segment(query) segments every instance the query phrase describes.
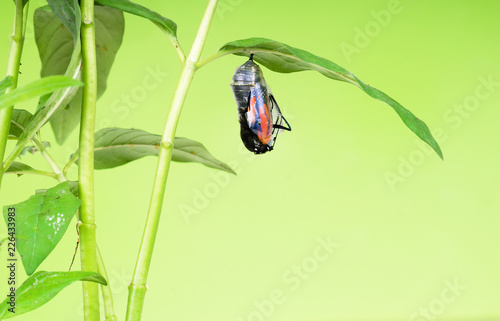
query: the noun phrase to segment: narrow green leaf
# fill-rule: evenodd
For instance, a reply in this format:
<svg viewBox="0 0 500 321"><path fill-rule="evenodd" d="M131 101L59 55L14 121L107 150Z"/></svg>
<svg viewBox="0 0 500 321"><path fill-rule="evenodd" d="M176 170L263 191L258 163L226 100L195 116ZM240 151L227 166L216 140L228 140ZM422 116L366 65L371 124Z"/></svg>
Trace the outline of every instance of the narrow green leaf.
<svg viewBox="0 0 500 321"><path fill-rule="evenodd" d="M10 167L6 170L6 173L14 173L18 175L18 176L22 176L24 173L25 172L31 172L36 171L35 169L28 165L20 162L13 162Z"/></svg>
<svg viewBox="0 0 500 321"><path fill-rule="evenodd" d="M18 88L14 89L8 93L0 96L0 109L12 106L18 103L53 92L59 89L76 86L80 86L84 85L80 81L64 76L52 76L48 77L45 77Z"/></svg>
<svg viewBox="0 0 500 321"><path fill-rule="evenodd" d="M13 162L11 166L8 168L6 172L11 172L28 171L32 171L35 169L30 166L21 162Z"/></svg>
<svg viewBox="0 0 500 321"><path fill-rule="evenodd" d="M23 175L26 174L32 174L41 175L54 178L55 179L57 179L57 175L52 172L44 171L35 169L28 165L20 162L16 162L14 161L5 172L6 173L16 174L18 177Z"/></svg>
<svg viewBox="0 0 500 321"><path fill-rule="evenodd" d="M95 282L103 285L107 285L106 281L100 274L93 272L76 271L68 272L53 272L39 271L27 278L19 288L13 292L8 288L7 298L0 304L0 319L6 319L34 310L48 302L54 297L63 289L76 281L86 281ZM14 305L10 303L13 296L15 299L15 314L8 310Z"/></svg>
<svg viewBox="0 0 500 321"><path fill-rule="evenodd" d="M137 129L105 128L98 131L95 135L95 169L105 169L120 166L146 156L157 156L159 153L161 139L160 135L151 134L145 131ZM234 174L236 173L226 164L214 158L201 143L185 138L180 138L176 137L174 143L174 148L172 158L173 161L184 162L197 162L209 167L225 171Z"/></svg>
<svg viewBox="0 0 500 321"><path fill-rule="evenodd" d="M232 174L236 175L236 172L228 165L214 158L202 144L196 141L185 138L180 137L176 137L174 141L174 148L172 158L173 161L180 162L197 162L202 164L206 166L222 170Z"/></svg>
<svg viewBox="0 0 500 321"><path fill-rule="evenodd" d="M9 137L12 138L19 138L23 132L33 116L30 112L26 111L27 110L14 109L13 112L11 121L11 125L9 131Z"/></svg>
<svg viewBox="0 0 500 321"><path fill-rule="evenodd" d="M168 19L153 11L145 7L127 0L96 0L95 2L98 4L118 9L131 14L148 19L157 25L161 29L165 32L173 39L177 42L177 26L172 20Z"/></svg>
<svg viewBox="0 0 500 321"><path fill-rule="evenodd" d="M11 77L12 76L7 76L2 80L0 82L0 95L3 95L7 89L13 86L13 81Z"/></svg>
<svg viewBox="0 0 500 321"><path fill-rule="evenodd" d="M40 129L44 125L72 100L75 95L79 90L79 87L67 87L67 88L54 92L47 100L46 97L42 97L39 107L26 126L25 129L19 138L13 153L14 157L19 154L21 150L32 138ZM71 65L73 66L68 67L68 71L74 72L73 76L76 80L80 72L79 64L81 60L79 51L74 53Z"/></svg>
<svg viewBox="0 0 500 321"><path fill-rule="evenodd" d="M404 122L406 126L425 142L430 145L441 158L443 158L442 152L438 144L432 135L427 125L396 101L381 91L364 83L358 78L342 67L324 58L312 54L306 51L272 40L264 38L249 38L228 43L218 50L217 56L232 53L236 55L247 56L254 52L254 60L273 71L283 73L287 73L310 70L314 70L331 79L348 82L357 86L370 96L387 104L393 108Z"/></svg>
<svg viewBox="0 0 500 321"><path fill-rule="evenodd" d="M42 63L41 76L62 74L66 71L74 49L74 40L70 32L65 27L46 6L36 10L34 16L36 41ZM106 88L108 75L122 41L124 30L124 20L122 11L112 8L100 6L96 6L94 11L95 17L96 46L98 97L102 95ZM58 143L62 144L72 131L77 128L80 119L82 99L82 91L80 88L65 108L60 110L51 120L51 125Z"/></svg>
<svg viewBox="0 0 500 321"><path fill-rule="evenodd" d="M69 30L73 37L74 41L79 41L80 30L81 22L81 15L80 8L78 0L46 0L52 11L58 19L59 21L63 23L65 27Z"/></svg>
<svg viewBox="0 0 500 321"><path fill-rule="evenodd" d="M50 253L61 239L74 215L80 206L81 201L73 195L69 189L68 182L64 182L54 187L49 189L43 194L34 195L24 202L8 206L3 207L5 221L8 222L9 213L15 212L16 226L16 248L21 255L23 264L28 275L31 275L42 262Z"/></svg>

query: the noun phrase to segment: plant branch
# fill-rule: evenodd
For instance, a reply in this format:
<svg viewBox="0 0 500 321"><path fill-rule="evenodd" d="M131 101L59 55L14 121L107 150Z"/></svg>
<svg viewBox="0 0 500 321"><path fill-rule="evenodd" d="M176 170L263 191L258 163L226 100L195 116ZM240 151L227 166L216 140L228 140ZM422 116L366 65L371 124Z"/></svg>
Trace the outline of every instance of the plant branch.
<svg viewBox="0 0 500 321"><path fill-rule="evenodd" d="M237 49L239 50L223 51L218 51L212 54L206 58L201 60L197 63L197 67L198 69L211 62L214 60L215 60L226 55L241 51L241 50Z"/></svg>
<svg viewBox="0 0 500 321"><path fill-rule="evenodd" d="M40 152L47 162L52 169L55 176L58 180L60 182L68 181L67 180L65 176L59 167L50 154L43 145L41 141L37 138L33 137L32 142L36 145Z"/></svg>
<svg viewBox="0 0 500 321"><path fill-rule="evenodd" d="M97 255L98 271L107 281L108 285L101 285L101 291L103 298L104 303L105 321L117 321L118 319L114 312L114 307L111 289L110 288L110 284L106 269L105 268L104 261L101 255L99 248L97 248Z"/></svg>
<svg viewBox="0 0 500 321"><path fill-rule="evenodd" d="M79 87L70 87L65 89L54 92L45 103L45 107L49 110L47 113L40 117L40 114L35 114L35 117L24 131L13 150L5 160L3 166L3 170L6 170L15 160L19 156L23 149L32 138L40 129L54 114L61 106L66 106L69 101L73 98ZM70 66L65 74L75 79L79 78L80 74L81 57L80 56L80 43L77 41L77 47L74 51L70 61Z"/></svg>
<svg viewBox="0 0 500 321"><path fill-rule="evenodd" d="M7 75L11 76L13 81L13 86L6 91L6 93L16 88L17 87L20 63L23 49L25 30L25 21L26 13L28 10L29 2L23 7L23 0L15 0L15 12L13 33L11 37L7 67ZM3 163L10 127L10 123L12 118L13 106L0 110L0 161ZM3 175L3 174L7 168L0 168L0 187Z"/></svg>
<svg viewBox="0 0 500 321"><path fill-rule="evenodd" d="M159 153L156 173L149 207L145 226L132 281L129 287L129 292L126 321L136 321L140 320L145 296L147 278L150 265L162 207L167 179L174 145L174 137L184 101L196 69L196 65L200 57L217 4L218 0L210 0L201 23L196 37L191 50L184 64L176 90L169 111L166 122Z"/></svg>
<svg viewBox="0 0 500 321"><path fill-rule="evenodd" d="M94 14L94 0L81 0L81 6L82 18L81 33L83 69L82 71L84 84L79 142L79 157L80 161L78 170L79 195L82 202L80 208L79 219L81 223L79 227L80 233L80 254L82 271L98 272L95 216L94 211L94 139L97 90L97 79ZM83 293L84 321L100 321L98 284L93 282L82 281Z"/></svg>
<svg viewBox="0 0 500 321"><path fill-rule="evenodd" d="M100 252L97 246L97 258L98 272L107 280L108 284L107 286L101 285L101 291L103 296L105 315L105 321L116 321L118 320L114 312L114 307L112 295L110 288L109 278L108 278L103 259ZM37 171L39 170L22 172L23 171L16 172L12 172L19 174L34 174L43 175L55 178L60 182L68 181L67 177L65 172L61 170L39 139L35 138L34 137L33 142L38 148L45 159L52 169L53 172ZM74 157L75 161L78 157ZM75 215L79 216L79 212ZM71 165L74 161L68 164Z"/></svg>
<svg viewBox="0 0 500 321"><path fill-rule="evenodd" d="M63 169L63 173L66 177L68 171L72 164L73 165L78 159L78 150L70 159L66 165L65 165Z"/></svg>
<svg viewBox="0 0 500 321"><path fill-rule="evenodd" d="M14 174L19 175L28 174L39 175L53 178L57 180L59 180L58 179L57 175L51 172L39 170L31 170L29 171L17 171L7 172L4 174Z"/></svg>
<svg viewBox="0 0 500 321"><path fill-rule="evenodd" d="M186 57L183 50L178 41L178 40L169 33L159 24L155 22L153 23L158 26L165 34L169 39L174 47L181 61L181 63L184 63L186 58Z"/></svg>

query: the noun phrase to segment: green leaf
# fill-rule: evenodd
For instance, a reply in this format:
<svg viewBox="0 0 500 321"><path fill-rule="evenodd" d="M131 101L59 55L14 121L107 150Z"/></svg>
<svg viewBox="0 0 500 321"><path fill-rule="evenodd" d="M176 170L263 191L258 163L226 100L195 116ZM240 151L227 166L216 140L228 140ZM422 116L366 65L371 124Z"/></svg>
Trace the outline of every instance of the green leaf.
<svg viewBox="0 0 500 321"><path fill-rule="evenodd" d="M438 144L432 135L427 125L396 101L381 91L364 83L358 78L342 67L324 58L312 54L306 51L272 40L264 38L250 38L227 43L221 48L216 55L219 56L230 53L243 56L248 56L254 52L254 61L258 62L274 72L287 73L310 70L314 70L331 79L348 82L357 86L370 96L387 104L393 108L403 121L407 127L415 133L418 137L431 146L440 157L443 158L442 152Z"/></svg>
<svg viewBox="0 0 500 321"><path fill-rule="evenodd" d="M36 41L42 63L41 76L62 74L66 71L74 49L74 39L68 30L46 6L35 10L35 31ZM97 76L97 93L99 98L104 93L109 73L117 52L122 42L124 30L124 20L122 11L112 8L100 6L96 6L94 11L95 17ZM51 120L51 125L58 143L62 144L72 131L77 128L80 119L82 100L82 90L80 89L65 108L59 111Z"/></svg>
<svg viewBox="0 0 500 321"><path fill-rule="evenodd" d="M95 282L103 285L107 285L106 280L99 274L95 272L74 271L70 272L53 272L39 271L27 278L20 287L16 290L14 295L15 299L15 313L11 313L8 309L11 308L10 300L12 293L8 290L7 298L0 304L0 319L6 319L34 310L48 302L60 292L64 288L76 281L86 281Z"/></svg>
<svg viewBox="0 0 500 321"><path fill-rule="evenodd" d="M157 25L161 29L170 37L177 42L177 25L173 21L168 19L153 11L152 11L145 7L127 0L96 0L95 2L98 4L118 9L128 13L148 19Z"/></svg>
<svg viewBox="0 0 500 321"><path fill-rule="evenodd" d="M11 125L9 131L9 137L12 138L19 138L23 132L33 116L31 113L25 110L18 109L14 109L12 114Z"/></svg>
<svg viewBox="0 0 500 321"><path fill-rule="evenodd" d="M11 159L19 154L22 149L40 129L45 124L59 111L68 104L78 90L78 87L70 87L65 89L56 91L48 98L42 97L41 102L35 113L20 137L12 153L13 157L8 156ZM42 46L44 50L53 45L54 40L58 41L63 35L58 34L56 38L45 38L39 34L49 31L51 37L54 33L54 25L49 24L54 21L60 29L67 29L55 17L47 5L36 10L34 15L35 35L36 40L43 44ZM78 79L81 71L81 50L80 41L75 40L73 45L70 44L72 51L71 57L66 62L64 75L73 79ZM64 59L60 56L55 51L51 57L42 57L42 67L46 58ZM65 30L67 35L71 40L72 36L67 30ZM64 50L66 47L58 47L58 49Z"/></svg>
<svg viewBox="0 0 500 321"><path fill-rule="evenodd" d="M13 81L11 77L10 76L6 76L3 80L0 81L0 95L3 95L7 89L13 86Z"/></svg>
<svg viewBox="0 0 500 321"><path fill-rule="evenodd" d="M79 192L78 181L67 181L68 183L69 188L71 192L75 197L79 197ZM47 189L37 189L35 192L35 194L42 194L46 193Z"/></svg>
<svg viewBox="0 0 500 321"><path fill-rule="evenodd" d="M16 174L18 177L23 175L26 174L35 174L42 175L50 177L57 179L57 175L51 172L37 170L26 164L20 162L16 162L14 161L5 172L6 173Z"/></svg>
<svg viewBox="0 0 500 321"><path fill-rule="evenodd" d="M8 172L15 173L19 176L23 175L23 173L21 172L34 171L35 171L35 169L28 165L20 162L13 162L10 167L5 171Z"/></svg>
<svg viewBox="0 0 500 321"><path fill-rule="evenodd" d="M80 206L81 201L73 195L69 189L68 182L64 182L54 187L49 189L43 194L34 195L24 202L8 206L3 207L5 221L8 222L9 207L11 212L15 211L16 227L16 248L21 255L23 264L28 275L31 275L42 262L50 253L61 239L74 215Z"/></svg>
<svg viewBox="0 0 500 321"><path fill-rule="evenodd" d="M29 171L34 170L32 167L26 164L19 162L13 162L6 172L10 172L25 171Z"/></svg>
<svg viewBox="0 0 500 321"><path fill-rule="evenodd" d="M105 169L120 166L146 156L158 156L162 136L149 133L145 131L137 129L105 128L98 131L95 135L95 169ZM197 162L209 167L225 171L234 174L236 173L226 164L214 158L201 143L185 138L180 138L176 137L174 143L174 148L172 158L173 161L182 162Z"/></svg>
<svg viewBox="0 0 500 321"><path fill-rule="evenodd" d="M79 3L77 0L46 0L52 11L55 15L64 25L71 33L75 41L79 41L80 30L81 22L81 13Z"/></svg>
<svg viewBox="0 0 500 321"><path fill-rule="evenodd" d="M12 152L5 160L8 165L19 155L22 150L39 130L59 111L68 104L68 103L74 96L78 90L78 87L67 87L67 88L55 91L48 99L42 96L41 103L22 133L19 137L17 143ZM74 43L72 53L64 75L73 79L78 79L81 71L81 48L78 36ZM35 38L38 38L41 29L45 29L39 26L47 27L47 23L56 20L51 12L48 6L36 9L34 18L35 28ZM48 46L51 42L51 39L45 39L45 42ZM48 11L52 16L45 15ZM66 34L72 37L68 31ZM63 25L59 22L60 27ZM78 19L75 14L75 19Z"/></svg>
<svg viewBox="0 0 500 321"><path fill-rule="evenodd" d="M197 162L209 167L222 170L232 174L236 175L236 172L228 165L214 158L202 144L196 141L191 140L186 138L176 137L174 141L174 148L172 158L173 161L180 162Z"/></svg>
<svg viewBox="0 0 500 321"><path fill-rule="evenodd" d="M76 86L80 86L84 85L80 81L64 76L52 76L48 77L45 77L30 83L24 86L16 88L0 97L0 109L12 106L18 103L53 92L59 89Z"/></svg>
<svg viewBox="0 0 500 321"><path fill-rule="evenodd" d="M58 74L64 74L67 68L74 49L75 41L73 34L75 31L79 33L79 25L74 27L78 28L72 32L58 19L49 6L44 6L36 9L34 13L34 20L35 38L42 64L41 75L44 76ZM72 20L80 19L75 16ZM68 8L68 12L72 12Z"/></svg>

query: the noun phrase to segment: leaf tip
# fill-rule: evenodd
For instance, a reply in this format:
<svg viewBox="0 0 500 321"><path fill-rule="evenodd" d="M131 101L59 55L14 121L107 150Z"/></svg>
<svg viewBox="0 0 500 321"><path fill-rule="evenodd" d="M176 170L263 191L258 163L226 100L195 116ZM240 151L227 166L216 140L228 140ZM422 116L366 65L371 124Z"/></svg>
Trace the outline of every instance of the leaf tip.
<svg viewBox="0 0 500 321"><path fill-rule="evenodd" d="M440 149L438 154L442 161L444 161L444 156L441 150Z"/></svg>

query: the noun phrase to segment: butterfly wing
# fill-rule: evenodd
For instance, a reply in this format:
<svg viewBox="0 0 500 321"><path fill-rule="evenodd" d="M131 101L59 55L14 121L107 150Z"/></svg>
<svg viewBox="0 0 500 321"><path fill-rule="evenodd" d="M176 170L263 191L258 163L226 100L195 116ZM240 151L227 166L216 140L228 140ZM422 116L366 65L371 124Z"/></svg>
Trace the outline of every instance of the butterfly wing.
<svg viewBox="0 0 500 321"><path fill-rule="evenodd" d="M272 113L270 108L269 99L266 88L260 83L256 83L251 91L250 98L246 115L249 127L257 136L263 144L271 145L273 140L273 126Z"/></svg>

